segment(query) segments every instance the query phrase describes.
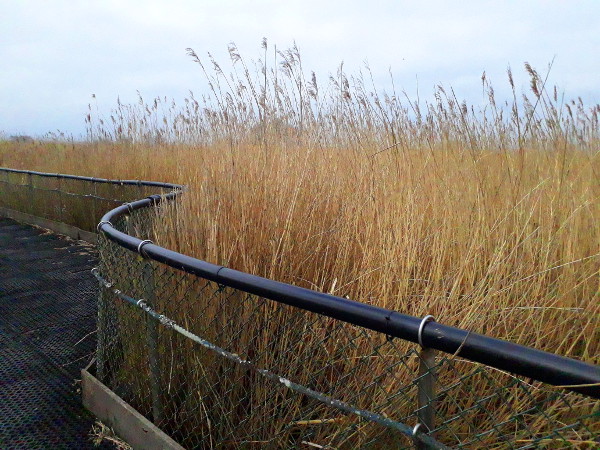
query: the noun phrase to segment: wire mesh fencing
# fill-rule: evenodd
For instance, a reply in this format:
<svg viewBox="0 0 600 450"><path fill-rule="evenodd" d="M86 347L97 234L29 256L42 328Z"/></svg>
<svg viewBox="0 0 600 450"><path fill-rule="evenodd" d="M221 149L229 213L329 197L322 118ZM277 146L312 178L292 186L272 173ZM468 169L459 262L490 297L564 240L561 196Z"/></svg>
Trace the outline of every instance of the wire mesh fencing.
<svg viewBox="0 0 600 450"><path fill-rule="evenodd" d="M90 232L96 231L96 227L101 217L108 211L124 203L172 190L175 185L127 180L114 180L58 174L52 174L30 171L0 168L0 206L47 219L71 225Z"/></svg>
<svg viewBox="0 0 600 450"><path fill-rule="evenodd" d="M99 283L96 377L186 448L441 448L452 447L475 448L594 448L600 444L600 402L597 395L587 396L466 359L460 350L445 353L316 311L312 312L185 272L175 260L168 265L144 257L143 242L132 238L122 243L101 232L98 241L101 265L94 271ZM129 237L154 240L161 207L123 207L112 222L99 216L115 206L153 194L169 192L182 186L148 182L118 181L0 169L0 206L59 221L92 231L100 220ZM419 329L419 339L428 319L423 320Z"/></svg>
<svg viewBox="0 0 600 450"><path fill-rule="evenodd" d="M581 447L598 445L600 401L427 348L364 328L227 287L147 259L107 239L100 239L99 247L102 264L96 273L102 287L99 349L96 369L101 380L186 448L249 448L257 445L272 448L391 448L498 447L502 448ZM119 219L113 227L129 235L152 239L154 208L143 208Z"/></svg>

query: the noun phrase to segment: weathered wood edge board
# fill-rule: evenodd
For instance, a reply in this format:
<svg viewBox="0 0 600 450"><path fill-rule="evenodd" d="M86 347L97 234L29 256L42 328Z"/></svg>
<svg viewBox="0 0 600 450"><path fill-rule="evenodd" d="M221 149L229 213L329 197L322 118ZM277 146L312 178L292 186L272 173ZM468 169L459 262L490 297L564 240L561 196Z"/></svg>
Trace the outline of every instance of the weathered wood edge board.
<svg viewBox="0 0 600 450"><path fill-rule="evenodd" d="M178 444L171 438L123 400L86 370L82 368L82 399L84 407L97 417L100 421L114 430L116 434L134 448L153 450L183 450L183 447Z"/></svg>
<svg viewBox="0 0 600 450"><path fill-rule="evenodd" d="M74 226L44 218L43 218L0 206L0 217L5 217L24 223L37 226L48 229L57 233L62 234L76 240L82 240L95 245L97 242L97 235L94 233L82 230Z"/></svg>

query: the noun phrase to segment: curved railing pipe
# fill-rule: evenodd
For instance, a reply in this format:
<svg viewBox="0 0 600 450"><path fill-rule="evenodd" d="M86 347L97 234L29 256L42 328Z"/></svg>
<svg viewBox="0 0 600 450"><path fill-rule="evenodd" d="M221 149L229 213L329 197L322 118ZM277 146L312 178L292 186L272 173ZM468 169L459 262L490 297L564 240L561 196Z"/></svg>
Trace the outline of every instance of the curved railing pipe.
<svg viewBox="0 0 600 450"><path fill-rule="evenodd" d="M98 183L102 183L120 185L128 185L154 187L176 190L184 190L187 186L170 183L149 181L133 180L119 180L90 177L71 175L67 174L42 172L26 170L6 168L0 168L0 171L4 172L26 174L49 178L54 178L71 179L81 181L86 181Z"/></svg>
<svg viewBox="0 0 600 450"><path fill-rule="evenodd" d="M154 196L113 209L102 217L98 230L112 241L132 251L141 251L143 256L171 267L235 289L326 316L415 343L419 343L419 329L423 319L382 308L241 272L222 266L216 265L149 243L140 246L143 240L117 230L112 224L119 218L135 210L153 206L163 201L171 200L181 193L180 190L161 197ZM580 361L434 322L428 322L422 330L422 342L425 346L505 371L584 394L596 398L600 398L600 367Z"/></svg>
<svg viewBox="0 0 600 450"><path fill-rule="evenodd" d="M414 343L419 343L419 329L422 319L386 309L241 272L194 258L150 243L144 243L143 250L144 256L166 265L226 286L241 290L258 296L333 318ZM427 322L422 330L421 339L425 346L495 368L581 393L596 398L600 398L600 367L580 361L434 322ZM160 182L132 180L116 180L4 168L0 168L2 172L120 185L145 186L171 190L167 195L155 195L120 206L110 211L103 216L97 229L109 239L128 250L137 252L143 240L119 231L112 224L119 218L136 210L149 207L174 199L187 188L183 185Z"/></svg>

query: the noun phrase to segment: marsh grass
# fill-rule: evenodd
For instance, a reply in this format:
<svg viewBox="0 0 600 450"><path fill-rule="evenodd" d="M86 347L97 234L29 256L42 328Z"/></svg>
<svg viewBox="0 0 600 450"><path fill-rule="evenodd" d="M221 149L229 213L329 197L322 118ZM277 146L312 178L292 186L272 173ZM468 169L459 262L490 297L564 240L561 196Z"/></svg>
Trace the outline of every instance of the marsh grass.
<svg viewBox="0 0 600 450"><path fill-rule="evenodd" d="M158 244L217 264L417 316L433 314L439 322L597 364L600 363L600 198L599 105L587 108L580 99L566 102L556 87L547 87L547 76L525 64L531 87L528 93L517 92L511 69L507 74L513 98L499 102L485 73L481 80L487 103L479 109L458 100L452 89L437 85L431 103L410 99L404 92L377 92L369 70L349 76L341 68L323 84L305 70L297 47L282 52L263 43L262 59L247 62L232 44L229 49L231 66L227 71L212 56L202 60L191 48L188 52L209 82L210 92L198 99L191 93L181 106L163 97L128 105L119 102L108 118L98 117L92 104L87 119L89 143L0 143L0 165L113 178L134 178L185 183L191 188L176 204L162 209L154 228ZM236 352L276 335L288 352L263 362L265 366L286 368L294 361L293 330L282 331L276 326L291 317L267 314L250 322L236 308L242 300L230 297L224 310L208 307L197 287L177 291L188 284L174 283L164 286L184 306L165 310L194 329L218 339L219 330L209 326L244 327ZM166 372L193 391L196 379L217 387L226 365L181 344L183 358ZM468 390L459 394L467 408L495 384L472 376ZM263 437L292 422L302 403L289 402L288 412L270 426ZM496 406L499 415L526 403L516 388L510 400ZM251 383L256 401L265 403L271 392L258 381ZM573 419L558 400L547 409L558 420ZM221 392L236 396L234 386L218 388L204 406L214 408ZM322 362L317 359L294 376L306 382ZM359 345L346 353L345 371L366 350ZM369 365L364 377L386 370L383 362ZM595 403L579 399L580 411L592 412ZM319 340L315 338L301 351L318 352ZM530 426L541 433L546 425L541 420ZM504 374L491 374L499 384L506 381ZM489 428L500 415L487 424L482 416L477 423ZM360 390L360 378L346 388ZM319 436L335 433L330 424ZM194 405L182 408L200 414ZM163 351L172 349L171 336ZM217 436L212 428L201 433ZM458 433L474 433L468 427ZM257 414L257 423L267 419Z"/></svg>

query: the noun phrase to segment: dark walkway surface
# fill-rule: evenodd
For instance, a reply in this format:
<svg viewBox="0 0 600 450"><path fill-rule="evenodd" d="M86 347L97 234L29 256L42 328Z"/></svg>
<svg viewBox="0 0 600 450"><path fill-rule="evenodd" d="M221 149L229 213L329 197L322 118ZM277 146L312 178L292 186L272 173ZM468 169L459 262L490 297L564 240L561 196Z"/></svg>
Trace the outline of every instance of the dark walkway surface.
<svg viewBox="0 0 600 450"><path fill-rule="evenodd" d="M93 247L63 238L40 229L20 224L12 220L0 218L0 448L95 448L89 436L94 420L81 405L79 390L80 369L88 364L95 348L96 297L98 286L90 272L96 260Z"/></svg>

